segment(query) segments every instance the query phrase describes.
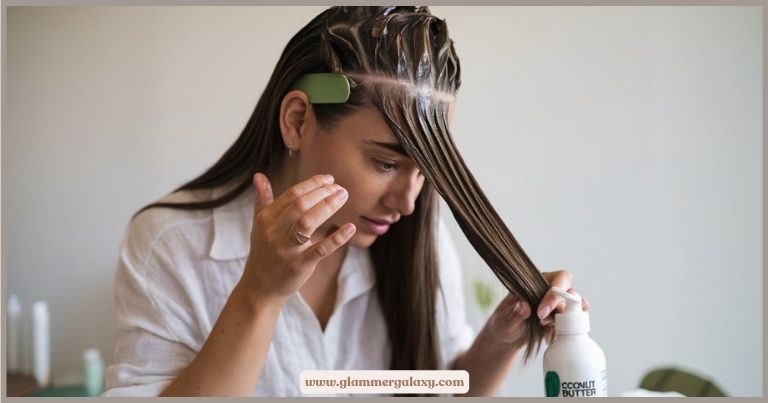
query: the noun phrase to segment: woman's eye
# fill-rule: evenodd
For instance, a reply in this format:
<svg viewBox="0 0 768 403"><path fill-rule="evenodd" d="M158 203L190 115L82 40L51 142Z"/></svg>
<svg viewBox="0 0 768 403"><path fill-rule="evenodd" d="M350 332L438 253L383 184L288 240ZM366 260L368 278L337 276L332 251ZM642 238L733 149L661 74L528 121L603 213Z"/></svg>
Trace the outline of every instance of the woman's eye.
<svg viewBox="0 0 768 403"><path fill-rule="evenodd" d="M382 171L388 172L394 170L397 166L396 164L391 162L375 159L374 160Z"/></svg>

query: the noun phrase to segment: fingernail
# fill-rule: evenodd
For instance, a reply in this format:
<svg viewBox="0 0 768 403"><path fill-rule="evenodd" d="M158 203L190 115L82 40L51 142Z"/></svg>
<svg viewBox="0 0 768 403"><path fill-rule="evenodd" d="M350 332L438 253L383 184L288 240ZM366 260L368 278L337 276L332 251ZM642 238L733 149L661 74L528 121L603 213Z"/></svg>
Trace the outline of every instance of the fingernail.
<svg viewBox="0 0 768 403"><path fill-rule="evenodd" d="M352 224L348 224L342 229L342 233L345 235L348 235L354 232L355 228L356 227Z"/></svg>
<svg viewBox="0 0 768 403"><path fill-rule="evenodd" d="M545 326L551 324L553 321L554 320L550 318L546 318L546 319L542 321L542 325Z"/></svg>
<svg viewBox="0 0 768 403"><path fill-rule="evenodd" d="M538 317L541 319L543 319L547 317L550 313L552 309L549 305L543 305L538 311Z"/></svg>
<svg viewBox="0 0 768 403"><path fill-rule="evenodd" d="M334 201L338 201L339 202L344 200L347 198L347 194L346 190L342 188L333 193L333 197Z"/></svg>
<svg viewBox="0 0 768 403"><path fill-rule="evenodd" d="M333 176L329 174L330 175L325 175L325 179L326 183L332 183L334 182L334 178Z"/></svg>

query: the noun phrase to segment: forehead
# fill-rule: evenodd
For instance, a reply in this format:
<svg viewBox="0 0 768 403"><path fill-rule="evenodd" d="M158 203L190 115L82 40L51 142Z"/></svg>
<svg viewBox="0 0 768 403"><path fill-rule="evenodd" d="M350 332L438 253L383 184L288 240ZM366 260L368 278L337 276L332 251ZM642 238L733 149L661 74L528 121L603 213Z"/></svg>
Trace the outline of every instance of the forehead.
<svg viewBox="0 0 768 403"><path fill-rule="evenodd" d="M372 106L367 106L356 109L352 114L346 116L339 120L335 128L336 131L343 132L351 137L361 141L367 141L365 140L393 143L399 142L397 138L388 125L380 111L376 108Z"/></svg>
<svg viewBox="0 0 768 403"><path fill-rule="evenodd" d="M379 109L371 105L367 105L358 108L350 114L345 116L339 120L332 131L338 132L344 140L362 143L366 145L377 144L383 144L388 148L400 154L407 156L402 147L399 140L390 127ZM451 102L449 105L447 125L450 125L455 107L455 102Z"/></svg>

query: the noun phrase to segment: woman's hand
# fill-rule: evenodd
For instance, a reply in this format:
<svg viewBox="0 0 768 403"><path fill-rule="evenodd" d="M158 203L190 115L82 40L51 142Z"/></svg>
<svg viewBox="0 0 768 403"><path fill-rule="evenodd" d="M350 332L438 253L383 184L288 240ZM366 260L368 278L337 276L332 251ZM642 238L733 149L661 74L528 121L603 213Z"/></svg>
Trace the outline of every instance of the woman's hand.
<svg viewBox="0 0 768 403"><path fill-rule="evenodd" d="M250 240L250 251L243 276L240 283L251 301L281 304L301 287L314 271L319 261L328 256L350 240L356 230L355 225L349 222L326 236L314 232L344 205L347 199L347 191L334 183L331 175L318 175L294 185L275 200L268 177L258 172L253 178L256 196L253 223Z"/></svg>
<svg viewBox="0 0 768 403"><path fill-rule="evenodd" d="M496 339L503 342L512 344L515 349L523 347L527 342L528 326L526 320L533 313L528 303L512 294L508 294L499 304L489 319L489 329ZM542 273L551 286L538 306L535 313L543 327L550 324L554 321L553 313L560 313L565 311L565 299L552 292L552 287L557 287L570 291L573 280L572 274L566 270ZM589 306L587 299L582 296L582 308L588 312Z"/></svg>

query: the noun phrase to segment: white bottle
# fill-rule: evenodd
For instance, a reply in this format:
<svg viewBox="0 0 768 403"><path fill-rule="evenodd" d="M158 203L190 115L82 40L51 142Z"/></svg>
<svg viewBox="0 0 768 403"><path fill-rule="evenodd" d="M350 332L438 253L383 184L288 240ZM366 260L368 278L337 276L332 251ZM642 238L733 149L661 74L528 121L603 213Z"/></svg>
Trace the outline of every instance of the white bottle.
<svg viewBox="0 0 768 403"><path fill-rule="evenodd" d="M574 292L569 293L557 287L553 287L553 291L564 298L566 302L565 312L555 315L555 330L557 338L548 348L544 354L543 363L545 382L546 397L607 397L606 361L604 353L589 335L590 325L588 313L582 310L582 297Z"/></svg>
<svg viewBox="0 0 768 403"><path fill-rule="evenodd" d="M104 371L103 364L99 350L95 348L85 349L83 356L84 382L87 396L98 396L103 392L104 378Z"/></svg>
<svg viewBox="0 0 768 403"><path fill-rule="evenodd" d="M10 373L19 373L21 370L21 347L20 343L21 329L21 304L16 294L10 294L8 298L6 309L7 331L7 348L6 352L7 356L7 371Z"/></svg>
<svg viewBox="0 0 768 403"><path fill-rule="evenodd" d="M33 321L32 325L33 335L32 343L33 347L33 372L38 384L38 387L42 389L50 386L51 379L50 364L50 323L48 307L46 301L37 301L32 305Z"/></svg>

